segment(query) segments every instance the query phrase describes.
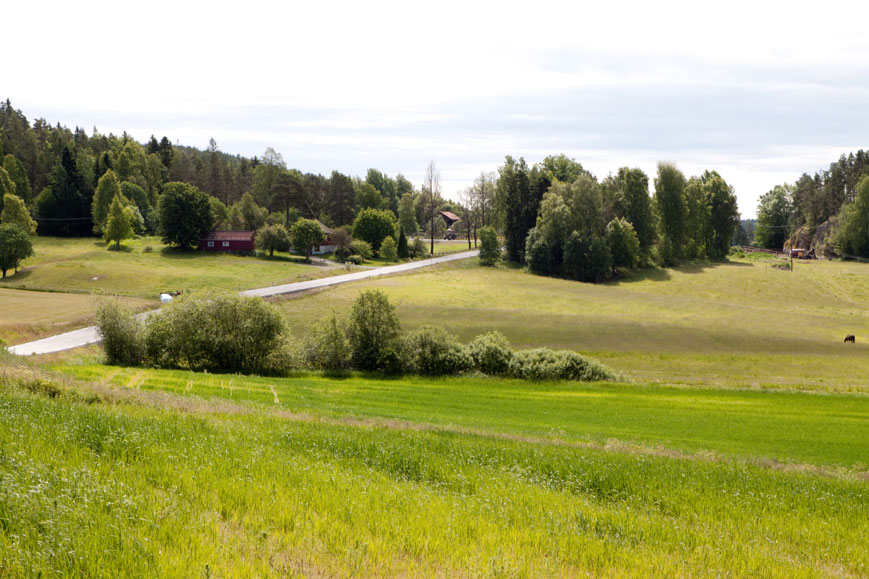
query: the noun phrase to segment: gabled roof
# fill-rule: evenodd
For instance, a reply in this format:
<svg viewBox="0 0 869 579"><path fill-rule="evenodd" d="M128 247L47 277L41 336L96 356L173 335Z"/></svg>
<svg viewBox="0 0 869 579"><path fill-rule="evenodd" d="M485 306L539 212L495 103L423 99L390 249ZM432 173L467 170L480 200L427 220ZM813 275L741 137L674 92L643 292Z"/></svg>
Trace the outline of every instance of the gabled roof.
<svg viewBox="0 0 869 579"><path fill-rule="evenodd" d="M329 234L333 233L333 230L329 227L324 224L320 221L318 220L314 220L320 227L323 232L327 234Z"/></svg>
<svg viewBox="0 0 869 579"><path fill-rule="evenodd" d="M455 214L449 211L440 211L440 214L445 217L451 221L458 222L456 221L461 221L461 218Z"/></svg>
<svg viewBox="0 0 869 579"><path fill-rule="evenodd" d="M205 241L252 241L255 235L255 231L249 230L243 231L226 230L222 231L213 231L207 234L203 239Z"/></svg>

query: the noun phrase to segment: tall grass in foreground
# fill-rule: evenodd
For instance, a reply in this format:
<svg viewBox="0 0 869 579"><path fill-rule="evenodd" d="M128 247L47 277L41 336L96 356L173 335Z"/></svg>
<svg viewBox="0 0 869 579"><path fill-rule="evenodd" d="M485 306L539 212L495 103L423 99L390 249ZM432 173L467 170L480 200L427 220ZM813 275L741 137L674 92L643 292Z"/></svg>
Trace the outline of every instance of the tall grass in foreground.
<svg viewBox="0 0 869 579"><path fill-rule="evenodd" d="M288 576L496 576L539 577L587 575L654 576L716 575L802 577L825 575L867 575L869 564L865 543L869 527L869 499L866 482L823 478L799 472L781 472L738 463L718 463L605 452L468 435L298 422L253 414L183 414L172 409L170 396L164 408L152 409L124 404L80 403L62 394L53 399L26 393L7 378L0 386L0 567L4 577L61 576L116 577L120 576L221 577Z"/></svg>

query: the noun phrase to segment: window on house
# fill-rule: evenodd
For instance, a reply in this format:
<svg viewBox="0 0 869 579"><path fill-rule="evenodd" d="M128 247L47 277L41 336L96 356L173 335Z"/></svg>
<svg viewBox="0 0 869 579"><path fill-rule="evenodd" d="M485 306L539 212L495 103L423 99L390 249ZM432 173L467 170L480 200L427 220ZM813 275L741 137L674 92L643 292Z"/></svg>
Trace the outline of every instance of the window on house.
<svg viewBox="0 0 869 579"><path fill-rule="evenodd" d="M222 243L222 247L228 247L230 246L230 242L228 241L223 241Z"/></svg>
<svg viewBox="0 0 869 579"><path fill-rule="evenodd" d="M207 243L207 247L214 247L214 242L212 241L208 241Z"/></svg>

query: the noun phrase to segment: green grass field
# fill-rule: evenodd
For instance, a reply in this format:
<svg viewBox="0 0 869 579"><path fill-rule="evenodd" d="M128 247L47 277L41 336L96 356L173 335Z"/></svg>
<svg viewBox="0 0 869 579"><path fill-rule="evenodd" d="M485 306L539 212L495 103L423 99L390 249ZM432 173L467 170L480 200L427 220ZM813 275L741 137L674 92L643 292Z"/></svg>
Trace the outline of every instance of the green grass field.
<svg viewBox="0 0 869 579"><path fill-rule="evenodd" d="M389 295L406 330L425 324L443 325L463 341L497 328L519 348L542 346L574 349L601 359L626 377L624 383L536 383L479 377L386 379L360 375L337 377L300 373L282 379L105 366L96 347L30 360L0 360L0 577L62 576L279 577L545 577L606 576L869 577L869 386L869 314L861 309L869 293L869 265L826 262L798 263L795 272L776 270L763 260L645 271L599 286L531 276L518 270L481 268L471 260L410 274L356 283L277 302L296 338L323 316L346 313L361 289L380 288ZM857 334L857 345L842 344L845 333Z"/></svg>
<svg viewBox="0 0 869 579"><path fill-rule="evenodd" d="M116 252L107 250L104 243L96 239L74 239L37 237L34 244L35 256L26 261L24 270L0 282L0 288L13 288L65 293L85 293L98 292L157 300L160 292L165 291L219 289L238 291L311 279L345 271L303 263L303 258L286 254L277 254L271 259L192 251L186 252L166 251L159 238L147 237L125 242L126 251ZM145 247L152 247L147 253Z"/></svg>
<svg viewBox="0 0 869 579"><path fill-rule="evenodd" d="M91 325L94 320L94 308L95 302L92 296L80 294L65 294L7 289L0 287L0 339L7 344L17 344ZM125 303L136 310L154 308L155 301L136 298L122 298Z"/></svg>
<svg viewBox="0 0 869 579"><path fill-rule="evenodd" d="M413 422L359 420L370 413L363 402L342 419L272 410L275 401L237 403L212 392L213 400L112 386L54 385L21 372L0 377L0 566L9 577L45 575L215 577L281 576L536 577L593 575L644 576L864 576L869 569L865 540L869 527L868 483L849 470L817 474L804 465L786 469L713 455L677 456L614 444L600 447L570 444L571 434L549 441L514 434L532 425L473 433L459 426L435 429ZM447 381L468 395L468 423L490 422L489 407L519 385ZM814 449L840 442L835 397L792 394L819 404L804 411L831 412L829 429L817 431ZM393 397L377 383L362 381L339 414L367 395L388 403ZM727 436L700 420L694 436L708 447L727 440ZM420 393L414 414L421 412L432 384L408 381L405 396ZM766 454L770 447L762 430L750 428L742 437ZM696 416L717 414L703 392L693 392ZM617 421L617 413L592 403L587 410L598 422ZM236 395L248 388L244 377L205 377L205 381L237 380ZM272 384L277 396L294 396L295 384ZM159 373L147 379L170 383L183 381L185 376ZM322 385L321 397L345 398L345 391ZM667 401L674 418L692 404ZM616 389L630 408L640 393ZM770 427L789 422L784 413L770 419ZM200 377L193 377L190 389L204 394ZM547 393L546 388L530 388L524 399ZM748 392L730 402L756 403ZM547 405L567 414L555 396ZM513 410L534 415L517 400ZM739 425L741 413L736 409L728 419ZM832 459L853 460L846 450ZM488 404L474 404L489 390ZM249 388L263 390L260 380Z"/></svg>
<svg viewBox="0 0 869 579"><path fill-rule="evenodd" d="M869 312L863 306L869 296L869 265L832 262L800 262L793 273L772 268L769 262L737 262L709 265L688 265L673 269L643 271L606 284L594 285L529 275L519 270L480 268L471 260L418 273L345 285L323 293L279 301L296 336L302 336L310 323L332 313L347 313L361 289L379 288L390 297L406 330L427 324L442 325L464 342L491 329L503 332L516 348L548 347L573 349L596 357L638 381L839 391L866 391L869 377ZM856 334L857 345L843 344L845 334Z"/></svg>

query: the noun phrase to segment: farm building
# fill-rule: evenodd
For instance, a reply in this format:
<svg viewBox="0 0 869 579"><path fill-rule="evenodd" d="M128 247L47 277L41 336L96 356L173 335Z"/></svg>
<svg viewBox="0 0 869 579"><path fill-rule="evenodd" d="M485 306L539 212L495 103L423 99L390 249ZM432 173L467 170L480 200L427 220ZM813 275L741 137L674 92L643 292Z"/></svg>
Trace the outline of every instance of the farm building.
<svg viewBox="0 0 869 579"><path fill-rule="evenodd" d="M202 251L223 251L230 252L234 251L245 252L250 252L254 251L255 247L254 243L255 231L212 231L205 237L200 240L198 249Z"/></svg>
<svg viewBox="0 0 869 579"><path fill-rule="evenodd" d="M440 211L439 213L444 220L448 228L452 226L455 223L461 221L461 218L454 213L447 211Z"/></svg>
<svg viewBox="0 0 869 579"><path fill-rule="evenodd" d="M319 255L334 252L336 247L333 243L332 238L333 230L318 220L315 220L326 235L326 239L323 244L313 248L312 254Z"/></svg>

